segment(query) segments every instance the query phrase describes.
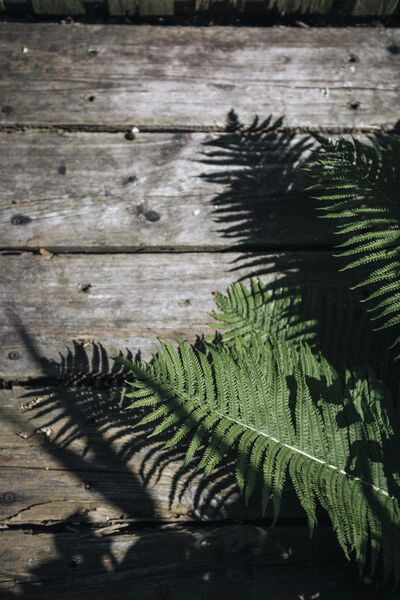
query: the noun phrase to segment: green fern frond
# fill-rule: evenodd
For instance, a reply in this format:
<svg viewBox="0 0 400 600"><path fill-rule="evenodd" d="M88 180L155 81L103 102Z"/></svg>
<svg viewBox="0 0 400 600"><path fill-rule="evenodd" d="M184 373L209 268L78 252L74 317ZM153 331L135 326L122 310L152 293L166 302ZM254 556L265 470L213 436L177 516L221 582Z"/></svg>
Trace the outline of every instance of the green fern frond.
<svg viewBox="0 0 400 600"><path fill-rule="evenodd" d="M382 146L374 139L371 147L356 140L339 139L335 144L319 136L315 136L321 145L308 169L311 175L318 182L309 188L317 193L315 197L324 204L320 209L323 213L322 217L339 220L335 233L345 237L344 241L336 247L341 251L336 256L350 258L344 269L367 267L371 269L371 273L353 288L368 286L368 294L365 301L373 314L371 318L376 321L376 329L395 328L393 346L400 343L399 327L400 316L400 142L395 140ZM380 302L376 300L381 296L385 296ZM387 285L380 286L382 281Z"/></svg>
<svg viewBox="0 0 400 600"><path fill-rule="evenodd" d="M400 576L400 556L399 503L395 496L399 486L398 465L387 473L383 465L384 444L394 444L396 439L385 409L388 400L384 389L370 372L348 372L342 379L324 358L314 355L307 344L301 343L297 346L273 337L264 338L251 333L249 342L243 344L238 336L235 345L211 347L208 356L179 341L178 351L170 343L162 342L162 350L149 365L125 362L136 379L131 385L132 408L151 406L153 410L144 417L141 423L155 422L156 426L154 433L172 431L167 446L185 438L189 441L186 460L190 461L196 452L200 455L200 467L208 474L219 464L228 450L234 448L236 453L236 479L247 501L253 492L257 481L261 484L263 512L271 499L274 522L278 518L284 483L288 474L307 517L311 533L317 521L316 508L318 503L326 510L331 520L340 544L347 557L353 550L362 570L369 555L373 572L378 555L382 554L385 580L392 578L396 584Z"/></svg>
<svg viewBox="0 0 400 600"><path fill-rule="evenodd" d="M348 292L331 294L326 292L322 295L319 287L311 285L291 292L287 288L271 287L260 280L251 279L249 288L242 283L233 284L228 290L226 295L219 293L216 297L216 303L219 310L211 313L216 322L209 324L223 331L219 343L226 344L235 344L238 337L249 341L253 333L263 339L273 336L293 343L297 346L302 342L307 342L314 352L320 352L336 369L351 368L368 364L378 376L386 381L397 378L398 366L393 364L392 353L388 350L389 336L383 332L375 335L367 312L361 307L353 294ZM338 336L338 331L347 333Z"/></svg>

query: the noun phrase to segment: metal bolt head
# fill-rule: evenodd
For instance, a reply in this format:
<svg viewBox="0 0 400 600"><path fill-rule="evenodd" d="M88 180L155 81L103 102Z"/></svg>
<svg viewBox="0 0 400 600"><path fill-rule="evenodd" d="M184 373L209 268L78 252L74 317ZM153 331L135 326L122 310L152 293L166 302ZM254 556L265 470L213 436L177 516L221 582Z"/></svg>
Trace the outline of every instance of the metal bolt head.
<svg viewBox="0 0 400 600"><path fill-rule="evenodd" d="M15 351L11 351L10 353L9 351L8 358L11 360L15 360L19 358L19 353Z"/></svg>

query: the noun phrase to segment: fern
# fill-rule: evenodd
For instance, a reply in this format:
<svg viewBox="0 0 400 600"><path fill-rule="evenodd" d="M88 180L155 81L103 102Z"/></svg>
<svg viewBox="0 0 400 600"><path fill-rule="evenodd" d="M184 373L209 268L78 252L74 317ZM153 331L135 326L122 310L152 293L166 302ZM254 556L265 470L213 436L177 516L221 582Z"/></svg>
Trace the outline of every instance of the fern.
<svg viewBox="0 0 400 600"><path fill-rule="evenodd" d="M289 475L301 505L306 512L311 533L317 521L316 508L317 502L327 511L341 546L348 557L353 550L362 570L369 555L373 573L380 551L384 557L384 574L386 582L392 575L396 584L400 576L400 533L397 526L400 514L399 502L394 495L400 483L399 475L387 475L382 462L381 451L385 444L393 443L395 438L388 412L390 405L382 385L374 378L371 372L347 371L342 378L322 356L313 354L305 342L297 346L274 337L264 339L252 333L249 343L241 343L238 337L234 345L209 346L209 356L180 341L178 351L168 342L162 342L162 352L149 364L124 362L131 370L136 379L131 385L135 388L127 396L134 399L130 408L153 407L138 425L158 421L152 435L172 430L167 447L188 438L186 462L192 459L196 451L201 455L199 467L209 474L233 446L236 452L236 479L248 502L258 479L262 487L262 512L272 498L274 523L278 517L285 478Z"/></svg>
<svg viewBox="0 0 400 600"><path fill-rule="evenodd" d="M367 296L364 301L367 302L377 329L390 328L394 333L393 346L400 344L399 326L400 322L400 200L399 196L400 184L400 141L394 141L382 148L375 139L371 147L354 140L340 139L336 144L316 135L321 145L308 169L312 177L319 181L310 188L318 192L316 198L324 204L321 209L324 217L339 220L335 232L346 239L336 247L341 251L336 255L350 260L344 269L370 267L372 271L366 276L361 274L361 281L354 288L367 286Z"/></svg>
<svg viewBox="0 0 400 600"><path fill-rule="evenodd" d="M285 480L289 478L308 519L311 533L317 522L317 506L322 507L328 514L340 544L347 557L353 552L362 572L368 562L371 574L380 559L385 580L397 585L400 578L400 443L395 405L398 397L400 361L394 361L388 338L398 346L400 338L392 335L400 320L400 267L399 224L400 144L396 141L384 147L374 141L371 145L341 139L335 144L317 136L321 144L309 168L324 216L338 220L337 233L345 237L339 256L351 259L345 268L359 269L362 280L353 287L367 287L367 312L351 292L331 296L321 295L316 287L296 291L269 287L258 280L253 280L249 289L241 283L231 286L226 295L216 294L217 309L213 316L221 333L200 352L179 341L177 350L166 341L150 364L119 359L134 375L131 409L147 406L148 412L139 424L154 423L153 435L169 435L166 447L187 441L186 464L198 453L199 466L208 474L221 462L228 450L236 452L236 480L247 501L259 484L263 513L271 500L274 523L278 517Z"/></svg>
<svg viewBox="0 0 400 600"><path fill-rule="evenodd" d="M394 355L388 348L390 338L385 331L374 335L367 312L360 306L354 295L349 293L321 294L318 287L309 285L293 291L276 285L272 288L258 279L251 279L249 289L243 283L233 284L228 290L226 295L218 293L215 299L219 311L212 312L215 321L210 324L223 331L217 340L224 344L235 344L238 336L247 341L253 332L264 339L272 335L297 345L301 342L307 342L313 352L320 352L336 369L353 368L367 365L396 392L400 378L400 364L393 361ZM351 335L338 335L338 331L346 332L351 331Z"/></svg>

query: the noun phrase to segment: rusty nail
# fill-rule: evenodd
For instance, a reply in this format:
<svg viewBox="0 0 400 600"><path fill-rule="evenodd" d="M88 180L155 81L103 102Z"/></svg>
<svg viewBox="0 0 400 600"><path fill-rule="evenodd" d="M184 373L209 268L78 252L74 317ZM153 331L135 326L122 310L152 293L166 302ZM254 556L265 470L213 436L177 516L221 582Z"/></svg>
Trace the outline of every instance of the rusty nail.
<svg viewBox="0 0 400 600"><path fill-rule="evenodd" d="M14 351L10 351L12 352L9 352L8 356L10 360L15 360L19 358L19 356L18 352Z"/></svg>
<svg viewBox="0 0 400 600"><path fill-rule="evenodd" d="M15 494L11 492L7 492L3 495L3 499L4 503L9 504L14 502L16 498L15 499Z"/></svg>

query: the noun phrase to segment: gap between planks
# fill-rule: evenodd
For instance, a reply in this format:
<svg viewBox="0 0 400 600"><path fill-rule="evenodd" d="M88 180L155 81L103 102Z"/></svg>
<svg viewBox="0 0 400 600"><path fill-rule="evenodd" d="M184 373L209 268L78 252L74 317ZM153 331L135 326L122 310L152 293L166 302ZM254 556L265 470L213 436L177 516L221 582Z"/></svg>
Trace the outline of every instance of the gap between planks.
<svg viewBox="0 0 400 600"><path fill-rule="evenodd" d="M35 133L45 132L72 133L108 133L123 134L128 132L135 127L139 130L138 133L168 133L172 134L177 133L226 133L229 131L226 126L203 126L199 125L149 126L145 124L137 123L126 124L104 125L100 123L96 124L72 124L54 123L50 124L24 123L18 123L9 125L5 123L0 123L0 134L18 132L26 133L30 132ZM303 127L299 126L293 127L280 127L276 129L276 133L293 134L297 134L356 135L372 133L397 133L397 127L387 126L377 126L371 125L363 127Z"/></svg>

